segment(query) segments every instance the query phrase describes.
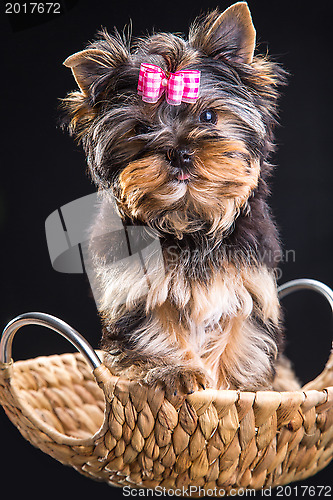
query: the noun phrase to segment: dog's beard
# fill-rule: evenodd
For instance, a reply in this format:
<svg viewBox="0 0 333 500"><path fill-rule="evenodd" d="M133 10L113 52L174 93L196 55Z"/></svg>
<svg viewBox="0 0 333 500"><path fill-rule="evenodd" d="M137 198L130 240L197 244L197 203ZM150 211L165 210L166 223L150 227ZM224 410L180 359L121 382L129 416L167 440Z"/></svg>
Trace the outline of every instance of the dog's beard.
<svg viewBox="0 0 333 500"><path fill-rule="evenodd" d="M195 152L193 167L188 181L181 181L170 174L170 166L166 160L157 154L152 154L129 164L121 173L119 177L119 198L121 207L125 214L131 218L140 221L161 231L174 234L180 239L184 233L191 233L204 229L211 234L218 232L226 233L230 230L241 209L246 207L247 200L258 182L260 168L258 160L252 158L241 141L231 140L207 143L201 150Z"/></svg>

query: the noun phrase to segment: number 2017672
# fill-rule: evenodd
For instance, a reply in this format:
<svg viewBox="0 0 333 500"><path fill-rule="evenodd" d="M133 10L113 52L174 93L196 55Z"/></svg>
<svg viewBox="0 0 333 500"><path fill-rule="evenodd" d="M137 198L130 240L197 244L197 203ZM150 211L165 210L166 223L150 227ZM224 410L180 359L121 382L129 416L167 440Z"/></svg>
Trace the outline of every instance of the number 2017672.
<svg viewBox="0 0 333 500"><path fill-rule="evenodd" d="M5 3L5 13L8 14L61 14L61 3L35 2L27 3L13 3Z"/></svg>

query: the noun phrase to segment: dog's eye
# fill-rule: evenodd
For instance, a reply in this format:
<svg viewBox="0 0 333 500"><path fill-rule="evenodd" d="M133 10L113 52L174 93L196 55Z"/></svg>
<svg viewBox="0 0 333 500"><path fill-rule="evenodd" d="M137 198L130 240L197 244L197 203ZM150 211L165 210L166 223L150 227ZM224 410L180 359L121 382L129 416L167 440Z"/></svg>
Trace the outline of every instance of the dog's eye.
<svg viewBox="0 0 333 500"><path fill-rule="evenodd" d="M206 109L200 114L199 119L201 123L207 123L216 124L217 122L217 116L216 112L210 109Z"/></svg>
<svg viewBox="0 0 333 500"><path fill-rule="evenodd" d="M152 130L152 126L151 128L148 124L141 122L136 125L134 130L136 135L142 135L150 133Z"/></svg>

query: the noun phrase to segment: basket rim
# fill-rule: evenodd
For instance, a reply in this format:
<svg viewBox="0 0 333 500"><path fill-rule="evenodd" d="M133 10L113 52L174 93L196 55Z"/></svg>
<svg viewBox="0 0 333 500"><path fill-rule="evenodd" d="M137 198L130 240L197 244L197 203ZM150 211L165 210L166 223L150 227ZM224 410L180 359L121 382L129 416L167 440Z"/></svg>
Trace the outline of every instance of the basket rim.
<svg viewBox="0 0 333 500"><path fill-rule="evenodd" d="M6 327L3 333L0 344L0 380L4 381L2 387L9 401L12 400L12 405L2 397L4 406L10 414L10 405L14 411L19 412L38 429L57 443L72 446L88 446L94 444L97 439L105 433L108 426L107 418L114 395L114 389L119 385L134 394L135 388L141 387L148 391L154 389L138 381L134 381L113 375L107 366L101 362L98 354L78 332L61 320L44 313L25 313L11 321ZM78 438L65 435L46 423L36 416L22 396L13 379L13 372L16 366L32 363L41 358L49 361L53 358L71 354L75 356L81 356L90 367L97 383L103 391L105 400L104 419L100 428L92 435L87 438ZM184 400L191 404L196 411L206 407L213 402L221 408L225 405L237 403L242 394L247 394L254 405L257 400L262 404L266 401L275 399L273 406L279 407L282 401L290 403L294 401L297 406L303 405L308 397L310 402L316 396L318 402L316 407L322 411L333 406L333 387L332 383L333 361L333 349L321 374L298 390L289 392L269 391L252 391L205 389L186 396ZM28 324L34 324L50 328L63 336L77 348L80 353L55 354L48 356L42 356L14 362L11 358L11 347L13 339L18 329ZM279 297L282 298L292 292L303 289L313 290L322 294L328 301L333 312L333 291L325 285L315 280L300 279L286 283L278 288Z"/></svg>
<svg viewBox="0 0 333 500"><path fill-rule="evenodd" d="M90 446L94 444L99 437L104 435L108 425L106 417L108 408L108 402L104 391L102 390L105 403L103 422L97 431L90 436L85 438L77 438L60 432L37 416L35 411L31 409L29 404L21 393L20 389L16 387L15 378L15 367L18 366L30 365L43 359L50 360L54 358L73 356L80 356L80 353L66 353L62 354L54 354L47 356L40 356L23 360L14 361L12 360L8 363L0 363L0 378L3 371L3 378L7 386L7 390L15 401L15 407L32 425L58 444L72 446ZM7 406L5 401L3 405L5 412ZM88 364L85 358L82 355L82 360ZM91 379L98 384L95 377Z"/></svg>
<svg viewBox="0 0 333 500"><path fill-rule="evenodd" d="M7 390L15 401L15 408L36 428L58 444L72 446L90 446L95 444L99 437L103 436L108 431L108 418L114 395L114 390L118 383L129 392L139 386L150 388L146 384L113 375L106 365L102 364L91 372L96 382L102 389L105 403L103 422L99 429L93 434L86 438L78 438L69 436L60 432L37 416L35 411L31 409L30 405L21 394L15 383L15 367L32 365L42 360L51 363L53 359L71 356L78 357L88 364L85 358L79 353L66 353L62 354L54 354L47 356L40 356L8 363L0 363L0 378L1 372L7 386ZM287 398L298 405L304 404L307 399L312 399L316 394L320 402L316 408L330 408L333 404L333 400L329 397L333 392L333 386L329 386L322 389L307 389L302 388L296 391L288 391L284 392L276 391L251 391L207 389L198 391L188 395L184 399L198 412L212 403L218 404L218 406L237 404L241 397L248 397L263 404L274 399L278 409ZM3 404L5 410L7 405Z"/></svg>
<svg viewBox="0 0 333 500"><path fill-rule="evenodd" d="M98 385L102 385L106 383L114 385L119 381L128 386L135 386L137 385L150 387L148 385L136 380L132 380L125 377L112 374L110 368L103 362L103 358L107 351L99 350L95 350L96 354L101 358L101 364L96 368L91 370ZM302 386L300 389L292 391L286 391L266 390L250 391L227 389L217 389L207 388L204 390L200 390L186 396L185 399L190 398L195 394L208 394L212 393L223 394L236 394L245 393L252 394L263 393L296 394L310 392L323 392L333 387L333 385L328 385L320 389L306 389L307 385L312 384L313 379ZM62 357L72 356L81 358L89 367L88 362L82 354L78 352L65 352L65 353L45 355L41 355L31 358L15 361L11 359L10 363L4 363L0 362L0 370L7 370L8 368L23 365L27 365L43 359L50 360ZM105 377L106 372L108 379L106 382Z"/></svg>

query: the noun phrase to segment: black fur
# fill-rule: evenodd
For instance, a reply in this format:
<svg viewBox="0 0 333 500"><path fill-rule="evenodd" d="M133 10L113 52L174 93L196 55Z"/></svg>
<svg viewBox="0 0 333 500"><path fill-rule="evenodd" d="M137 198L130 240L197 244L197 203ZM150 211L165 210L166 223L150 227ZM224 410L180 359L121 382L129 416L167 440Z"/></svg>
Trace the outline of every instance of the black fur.
<svg viewBox="0 0 333 500"><path fill-rule="evenodd" d="M92 178L100 189L111 189L117 201L119 211L128 232L132 226L147 225L160 240L166 270L175 265L189 283L203 284L208 288L213 277L230 263L238 270L264 267L270 274L277 265L280 247L278 234L267 201L269 194L268 184L272 169L269 160L274 148L274 128L277 123L278 86L285 84L285 74L279 65L259 55L248 61L253 35L247 24L231 27L227 33L221 22L216 33L211 34L211 29L218 21L220 14L215 10L205 20L195 23L188 40L168 33L154 35L131 44L128 40L102 32L97 40L88 46L88 51L69 62L82 91L70 94L63 103L67 112L67 125L83 144ZM153 204L149 214L131 210L123 200L123 189L122 173L137 161L146 159L149 167L150 157L158 158L167 182L171 182L175 174L167 160L169 151L185 146L194 151L204 150L207 145L214 154L214 148L233 142L243 145L243 149L226 151L224 159L236 159L251 172L253 165L260 164L260 174L257 184L235 215L234 220L225 230L214 230L207 210L201 213L190 205L185 207L184 199L157 207ZM166 358L156 355L155 361L137 348L137 337L154 322L154 313L145 311L145 301L141 299L125 307L122 302L111 321L107 312L101 312L104 325L102 346L111 353L121 353L122 365L164 363ZM201 74L200 97L196 103L170 106L163 97L157 104L144 105L137 91L139 71L141 63L155 64L168 74L180 69L199 70ZM131 248L128 233L125 241L120 232L119 238L113 235L113 244L108 237L93 239L92 252L95 258L104 265L113 263L119 253L141 251L142 237L135 249ZM260 331L264 331L278 345L282 338L280 326L263 321L259 303L254 295L252 321ZM168 214L185 211L189 222L194 224L195 230L176 231L163 222ZM200 122L201 112L212 108L217 114L227 117L226 128ZM169 299L174 323L185 329L188 316ZM104 202L95 225L108 231L108 202ZM245 180L232 178L224 181L224 188L232 193L241 188ZM271 368L268 379L274 376L274 350L269 353ZM229 382L237 388L237 380L230 374ZM158 331L151 333L150 342L155 341ZM148 192L142 196L141 202L147 202Z"/></svg>

